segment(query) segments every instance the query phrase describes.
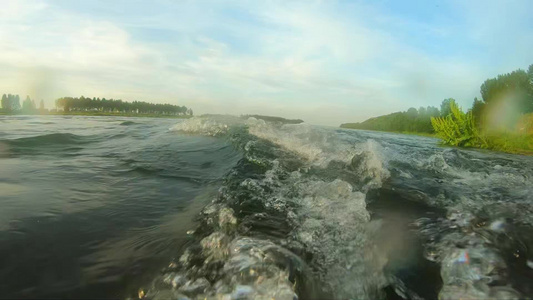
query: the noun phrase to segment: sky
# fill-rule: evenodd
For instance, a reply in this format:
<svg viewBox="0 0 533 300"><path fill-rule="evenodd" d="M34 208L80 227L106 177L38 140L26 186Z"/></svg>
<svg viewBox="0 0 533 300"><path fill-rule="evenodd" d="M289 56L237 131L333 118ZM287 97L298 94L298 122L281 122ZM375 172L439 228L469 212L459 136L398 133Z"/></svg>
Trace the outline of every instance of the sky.
<svg viewBox="0 0 533 300"><path fill-rule="evenodd" d="M309 123L337 126L341 123L362 121L370 117L422 106L439 106L443 99L453 97L465 108L470 107L483 80L533 64L533 0L405 1L387 0L365 1L220 1L159 0L155 1L83 0L3 0L0 11L0 93L20 94L21 98L44 99L47 107L52 107L55 99L64 96L100 97L190 106L197 115L205 113L236 114L260 114L302 119Z"/></svg>

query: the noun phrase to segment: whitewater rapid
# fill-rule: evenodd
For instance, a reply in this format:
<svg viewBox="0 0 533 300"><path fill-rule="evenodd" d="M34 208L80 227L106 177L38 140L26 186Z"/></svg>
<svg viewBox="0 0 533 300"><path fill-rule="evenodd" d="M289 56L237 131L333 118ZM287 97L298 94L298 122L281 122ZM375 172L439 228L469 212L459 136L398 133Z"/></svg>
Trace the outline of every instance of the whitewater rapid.
<svg viewBox="0 0 533 300"><path fill-rule="evenodd" d="M198 228L190 228L191 240L164 272L154 280L146 292L152 299L166 299L170 297L228 299L295 299L299 298L372 299L397 297L415 299L438 297L442 299L471 298L532 297L532 287L526 282L533 277L533 259L530 251L533 199L533 161L527 157L438 148L434 139L355 131L338 130L305 124L290 125L227 116L211 117L185 120L169 129L178 134L204 135L227 139L243 154L243 159L227 174L217 196L200 212ZM387 201L405 203L405 207L416 207L410 217L379 217L388 207L379 208L384 199L387 194ZM406 262L394 255L402 246L413 258ZM409 270L425 264L417 284ZM417 242L409 246L398 237L404 236ZM421 248L419 256L408 247ZM375 205L376 211L369 210L369 205Z"/></svg>

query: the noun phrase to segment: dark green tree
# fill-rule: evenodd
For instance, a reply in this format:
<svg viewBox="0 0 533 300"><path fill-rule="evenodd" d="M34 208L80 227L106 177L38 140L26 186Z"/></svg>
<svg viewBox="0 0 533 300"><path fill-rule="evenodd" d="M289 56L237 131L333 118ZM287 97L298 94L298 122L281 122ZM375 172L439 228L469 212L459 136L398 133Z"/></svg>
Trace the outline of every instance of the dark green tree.
<svg viewBox="0 0 533 300"><path fill-rule="evenodd" d="M34 103L28 95L25 100L23 102L22 106L22 110L26 113L30 113L34 111L35 109L35 105Z"/></svg>
<svg viewBox="0 0 533 300"><path fill-rule="evenodd" d="M17 111L15 110L20 110L21 108L20 100L20 96L19 95L15 95L17 96L14 96L14 102L12 104L12 110Z"/></svg>
<svg viewBox="0 0 533 300"><path fill-rule="evenodd" d="M59 108L63 108L65 112L74 111L94 111L111 112L128 113L151 114L176 115L185 115L189 109L184 106L179 106L168 104L154 104L141 101L125 102L127 101L101 98L103 99L90 98L82 96L80 98L66 97L60 98L56 100L56 106Z"/></svg>
<svg viewBox="0 0 533 300"><path fill-rule="evenodd" d="M433 129L431 125L431 116L434 116L436 109L436 116L440 115L438 109L431 107L427 108L422 108L419 110L412 108L405 112L398 112L387 115L371 118L361 123L352 123L342 124L341 127L348 128L362 129L383 131L406 132L406 131L413 132L433 133Z"/></svg>
<svg viewBox="0 0 533 300"><path fill-rule="evenodd" d="M526 113L533 112L533 85L531 79L532 66L530 66L527 72L523 70L519 69L510 73L499 75L496 78L488 79L481 85L480 90L483 100L486 104L490 104L503 101L512 101L514 106L518 108L520 112Z"/></svg>
<svg viewBox="0 0 533 300"><path fill-rule="evenodd" d="M428 115L431 117L435 117L440 116L440 112L438 108L432 106L428 106L426 110L427 110Z"/></svg>
<svg viewBox="0 0 533 300"><path fill-rule="evenodd" d="M408 117L415 118L418 116L418 112L416 108L412 107L408 109L407 112Z"/></svg>
<svg viewBox="0 0 533 300"><path fill-rule="evenodd" d="M441 106L440 112L442 117L446 117L447 116L451 113L451 109L450 104L451 102L455 102L455 99L451 98L447 98L442 101Z"/></svg>
<svg viewBox="0 0 533 300"><path fill-rule="evenodd" d="M9 106L8 102L8 98L6 94L3 94L1 101L1 105L3 110L6 111L8 110L8 106Z"/></svg>

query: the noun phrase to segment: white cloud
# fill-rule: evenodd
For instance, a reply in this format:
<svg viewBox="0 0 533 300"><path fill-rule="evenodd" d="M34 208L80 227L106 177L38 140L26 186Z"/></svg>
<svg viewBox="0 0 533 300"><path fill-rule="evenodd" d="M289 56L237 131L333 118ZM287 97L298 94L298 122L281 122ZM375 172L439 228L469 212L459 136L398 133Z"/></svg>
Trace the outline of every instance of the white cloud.
<svg viewBox="0 0 533 300"><path fill-rule="evenodd" d="M0 43L0 89L6 92L29 93L36 97L47 97L49 101L65 94L172 102L193 107L196 113L261 113L301 118L313 123L336 125L341 122L360 121L365 118L415 106L437 105L443 98L456 97L468 106L488 71L470 57L431 53L393 33L398 28L408 31L419 26L426 36L449 39L456 28L410 21L381 13L378 7L354 3L348 5L332 2L301 3L245 2L226 5L212 2L209 6L191 2L159 2L150 4L148 13L141 9L120 15L93 14L89 12L64 9L46 1L8 1L5 10L0 11L0 39L8 43ZM486 36L485 22L480 33L471 32L472 39ZM161 40L155 39L160 32L168 33L171 38ZM520 22L509 25L500 25L504 28L519 26ZM231 8L238 17L234 18L228 12ZM471 21L478 17L471 11Z"/></svg>

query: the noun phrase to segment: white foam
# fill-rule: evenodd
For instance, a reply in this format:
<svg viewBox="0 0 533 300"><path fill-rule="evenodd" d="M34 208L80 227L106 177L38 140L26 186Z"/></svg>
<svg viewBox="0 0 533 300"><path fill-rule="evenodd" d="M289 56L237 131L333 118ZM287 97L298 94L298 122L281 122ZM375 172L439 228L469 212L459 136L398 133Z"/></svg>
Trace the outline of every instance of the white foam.
<svg viewBox="0 0 533 300"><path fill-rule="evenodd" d="M246 123L249 127L249 133L258 137L272 142L288 150L296 153L305 159L319 166L326 166L330 161L335 160L347 162L350 160L354 149L353 145L342 144L335 136L335 134L328 129L306 124L290 124L280 125L267 122L253 118L249 118Z"/></svg>
<svg viewBox="0 0 533 300"><path fill-rule="evenodd" d="M372 227L369 222L370 216L366 209L365 194L353 190L352 186L346 182L337 179L332 182L314 181L301 182L298 188L301 192L300 196L292 199L300 208L294 212L297 224L294 234L295 239L304 244L306 249L311 249L317 257L315 263L324 269L319 276L322 281L328 284L338 298L347 298L370 299L376 296L372 291L378 291L386 282L382 269L386 261L376 249L372 239Z"/></svg>
<svg viewBox="0 0 533 300"><path fill-rule="evenodd" d="M215 117L211 116L209 117L194 117L183 121L178 123L168 130L173 131L177 131L191 134L195 134L211 136L218 136L226 134L232 124L236 124L240 122L239 118L230 116L221 116Z"/></svg>
<svg viewBox="0 0 533 300"><path fill-rule="evenodd" d="M331 129L305 124L282 124L269 122L251 117L246 120L232 116L210 116L206 117L196 117L180 122L169 130L212 136L218 136L227 134L231 127L246 125L249 133L257 137L271 142L289 151L297 154L312 166L326 168L330 162L335 161L351 164L355 156L364 156L354 170L364 177L368 177L366 190L380 186L383 181L390 176L386 166L386 161L382 154L383 150L380 144L371 139L361 143L351 143L341 139ZM245 147L245 151L249 151L253 142L249 141Z"/></svg>

